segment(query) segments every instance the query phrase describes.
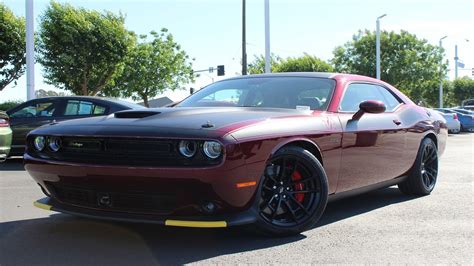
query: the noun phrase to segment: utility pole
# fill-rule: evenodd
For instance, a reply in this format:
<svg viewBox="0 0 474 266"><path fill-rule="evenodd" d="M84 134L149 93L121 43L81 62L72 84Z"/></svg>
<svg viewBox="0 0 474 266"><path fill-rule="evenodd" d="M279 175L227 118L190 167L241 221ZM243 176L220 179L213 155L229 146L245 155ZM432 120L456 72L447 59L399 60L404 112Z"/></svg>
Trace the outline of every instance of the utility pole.
<svg viewBox="0 0 474 266"><path fill-rule="evenodd" d="M34 61L34 21L33 4L33 0L25 0L26 16L26 63L27 85L27 100L35 99L35 88Z"/></svg>
<svg viewBox="0 0 474 266"><path fill-rule="evenodd" d="M265 73L270 73L271 71L271 63L270 44L270 31L269 12L269 0L265 0L264 4L265 14Z"/></svg>
<svg viewBox="0 0 474 266"><path fill-rule="evenodd" d="M242 0L242 75L247 75L247 63L246 44L246 0Z"/></svg>
<svg viewBox="0 0 474 266"><path fill-rule="evenodd" d="M378 17L376 21L376 78L380 80L381 79L380 60L380 19L381 19L386 16L386 14L382 14L384 15Z"/></svg>
<svg viewBox="0 0 474 266"><path fill-rule="evenodd" d="M443 62L443 54L442 54L440 62L440 80L439 97L439 108L443 108L443 79L444 81L443 74L442 66ZM441 51L442 49L442 40L448 37L446 35L439 40L439 45Z"/></svg>
<svg viewBox="0 0 474 266"><path fill-rule="evenodd" d="M458 77L458 59L459 61L458 52L458 47L456 43L455 48L455 55L454 59L455 67L455 79L459 78Z"/></svg>

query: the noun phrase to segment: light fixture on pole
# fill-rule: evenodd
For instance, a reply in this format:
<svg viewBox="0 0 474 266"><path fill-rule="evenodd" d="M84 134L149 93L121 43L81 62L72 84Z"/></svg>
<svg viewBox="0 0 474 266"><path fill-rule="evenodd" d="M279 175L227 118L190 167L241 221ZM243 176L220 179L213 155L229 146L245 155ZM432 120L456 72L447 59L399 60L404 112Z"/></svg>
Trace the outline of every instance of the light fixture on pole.
<svg viewBox="0 0 474 266"><path fill-rule="evenodd" d="M264 2L265 16L265 73L269 73L271 72L270 45L270 31L269 12L269 0L265 0Z"/></svg>
<svg viewBox="0 0 474 266"><path fill-rule="evenodd" d="M441 54L440 67L440 80L439 97L439 108L443 108L443 71L442 67L443 63L443 54ZM440 52L442 49L442 40L448 37L449 36L445 36L441 38L440 37L439 44Z"/></svg>
<svg viewBox="0 0 474 266"><path fill-rule="evenodd" d="M35 90L34 85L35 82L34 67L34 21L33 4L33 0L25 0L26 22L26 64L27 86L27 100L35 99Z"/></svg>
<svg viewBox="0 0 474 266"><path fill-rule="evenodd" d="M379 16L376 21L376 78L380 80L381 79L380 60L380 19L381 19L387 15L388 14L382 14L384 15Z"/></svg>

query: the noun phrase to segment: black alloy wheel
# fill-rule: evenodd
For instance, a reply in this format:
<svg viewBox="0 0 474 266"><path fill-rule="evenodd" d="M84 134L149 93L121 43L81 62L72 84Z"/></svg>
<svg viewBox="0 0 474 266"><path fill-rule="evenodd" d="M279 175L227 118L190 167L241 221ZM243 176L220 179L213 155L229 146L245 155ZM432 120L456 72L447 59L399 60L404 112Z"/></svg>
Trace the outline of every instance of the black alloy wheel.
<svg viewBox="0 0 474 266"><path fill-rule="evenodd" d="M436 145L431 138L425 138L421 143L415 163L411 170L410 174L407 179L398 185L399 189L404 193L410 195L426 195L430 194L435 187L438 175L438 153Z"/></svg>
<svg viewBox="0 0 474 266"><path fill-rule="evenodd" d="M265 233L273 235L288 235L300 233L314 225L319 219L325 208L327 202L328 190L327 177L321 164L310 152L299 147L290 146L284 148L279 151L268 161L263 174L260 186L260 191L258 201L258 207L259 215L257 225L258 228Z"/></svg>
<svg viewBox="0 0 474 266"><path fill-rule="evenodd" d="M423 183L425 185L426 189L431 191L434 187L436 182L438 171L438 156L436 146L432 145L425 145L422 155L422 160L420 169L420 173L422 177Z"/></svg>

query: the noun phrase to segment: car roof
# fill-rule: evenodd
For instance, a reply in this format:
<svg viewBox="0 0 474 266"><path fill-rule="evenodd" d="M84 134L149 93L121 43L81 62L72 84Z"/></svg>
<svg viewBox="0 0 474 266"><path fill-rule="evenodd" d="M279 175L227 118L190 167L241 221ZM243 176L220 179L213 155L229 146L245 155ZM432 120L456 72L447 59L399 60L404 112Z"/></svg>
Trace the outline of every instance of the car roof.
<svg viewBox="0 0 474 266"><path fill-rule="evenodd" d="M133 103L113 98L102 97L94 96L49 96L51 97L47 97L37 98L33 100L51 100L58 99L87 100L93 100L104 101L109 102L128 107L135 108L143 107L143 106Z"/></svg>
<svg viewBox="0 0 474 266"><path fill-rule="evenodd" d="M238 76L226 79L226 80L239 79L257 78L274 77L304 77L325 78L338 78L343 77L349 79L354 79L371 80L382 83L382 81L369 77L361 75L353 74L340 73L330 72L280 72L279 73L275 73L253 74L241 76Z"/></svg>

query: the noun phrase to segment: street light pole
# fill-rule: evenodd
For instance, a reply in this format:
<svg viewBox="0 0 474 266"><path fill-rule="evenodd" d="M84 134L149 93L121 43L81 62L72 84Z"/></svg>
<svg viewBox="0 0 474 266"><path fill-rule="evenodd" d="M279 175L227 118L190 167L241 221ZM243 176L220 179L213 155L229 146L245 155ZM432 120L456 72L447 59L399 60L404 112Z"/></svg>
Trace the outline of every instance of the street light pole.
<svg viewBox="0 0 474 266"><path fill-rule="evenodd" d="M378 17L376 21L376 78L380 80L381 79L380 60L380 19L381 19L386 16L386 14L382 14L384 15Z"/></svg>
<svg viewBox="0 0 474 266"><path fill-rule="evenodd" d="M459 78L458 77L458 67L459 63L458 50L458 46L456 43L455 48L455 55L454 59L455 65L455 79ZM469 39L465 39L464 38L465 42L469 42ZM463 67L462 65L461 67Z"/></svg>
<svg viewBox="0 0 474 266"><path fill-rule="evenodd" d="M265 14L265 73L269 73L271 72L271 68L270 43L270 32L269 13L269 0L265 0L264 4Z"/></svg>
<svg viewBox="0 0 474 266"><path fill-rule="evenodd" d="M455 48L455 55L454 59L455 67L455 79L459 78L458 77L458 59L459 61L458 52L458 47L456 43Z"/></svg>
<svg viewBox="0 0 474 266"><path fill-rule="evenodd" d="M27 100L35 99L35 90L34 85L35 87L34 58L34 21L33 4L33 0L25 0L26 28L26 63L27 85Z"/></svg>
<svg viewBox="0 0 474 266"><path fill-rule="evenodd" d="M246 44L246 0L242 0L242 75L247 75L247 63Z"/></svg>
<svg viewBox="0 0 474 266"><path fill-rule="evenodd" d="M439 108L443 108L443 73L442 66L443 58L443 54L441 55L440 66L440 81L439 98ZM441 51L442 48L442 40L448 37L446 35L439 40L439 45Z"/></svg>

